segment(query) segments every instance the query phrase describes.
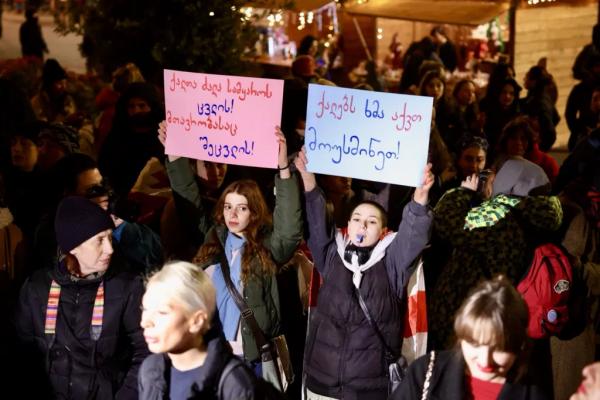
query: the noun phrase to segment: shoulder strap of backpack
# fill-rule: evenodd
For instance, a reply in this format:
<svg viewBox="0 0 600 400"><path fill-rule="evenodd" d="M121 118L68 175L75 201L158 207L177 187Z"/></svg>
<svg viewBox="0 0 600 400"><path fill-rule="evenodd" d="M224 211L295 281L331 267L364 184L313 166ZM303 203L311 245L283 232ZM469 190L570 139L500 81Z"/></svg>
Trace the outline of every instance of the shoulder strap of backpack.
<svg viewBox="0 0 600 400"><path fill-rule="evenodd" d="M237 357L232 357L227 363L220 376L217 388L217 393L218 399L224 398L222 394L226 378L231 372L235 368L240 365L241 361L236 358Z"/></svg>

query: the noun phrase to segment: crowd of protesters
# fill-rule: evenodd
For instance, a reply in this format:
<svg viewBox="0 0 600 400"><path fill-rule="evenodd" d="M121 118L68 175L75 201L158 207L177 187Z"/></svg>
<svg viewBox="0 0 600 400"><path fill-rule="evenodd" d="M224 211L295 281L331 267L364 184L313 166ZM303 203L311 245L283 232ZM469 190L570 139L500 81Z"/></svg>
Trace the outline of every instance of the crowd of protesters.
<svg viewBox="0 0 600 400"><path fill-rule="evenodd" d="M282 127L273 127L273 140L278 142L277 171L224 164L165 155L165 142L169 132L160 88L146 81L137 66L128 63L114 71L112 82L96 89L92 108L73 89L72 76L54 59L45 60L35 90L10 76L0 77L0 215L2 247L0 263L0 314L12 329L2 329L0 356L13 369L2 377L23 398L98 399L257 399L275 396L264 382L264 362L256 328L269 339L285 335L295 378L285 393L292 399L387 399L455 398L494 399L599 399L600 393L600 319L600 26L594 27L593 40L578 57L572 70L579 82L570 93L564 115L570 129L568 157L560 167L548 152L556 142L556 84L543 62L530 67L521 86L509 65L498 64L486 89L465 78L450 87L445 76L457 66L452 47L440 28L406 55L400 92L434 98L428 161L418 188L309 173L310 162L303 147L308 83L336 84L320 75L310 51L298 56L284 85ZM584 285L585 304L582 327L558 338L533 340L527 337L528 311L515 287L526 274L536 245L549 242L560 245ZM400 353L408 298L406 287L420 257L426 278L429 353L412 363L398 390L389 393L387 352ZM306 286L319 293L309 318ZM46 45L41 43L31 53L41 57ZM376 80L360 86L365 90L377 89ZM247 309L241 311L238 296Z"/></svg>

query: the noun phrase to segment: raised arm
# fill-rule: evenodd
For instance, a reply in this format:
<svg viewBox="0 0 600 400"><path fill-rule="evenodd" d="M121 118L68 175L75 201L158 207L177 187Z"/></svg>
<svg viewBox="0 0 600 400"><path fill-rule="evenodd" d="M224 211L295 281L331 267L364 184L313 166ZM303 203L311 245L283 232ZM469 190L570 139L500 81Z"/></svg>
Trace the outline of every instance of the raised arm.
<svg viewBox="0 0 600 400"><path fill-rule="evenodd" d="M428 208L429 192L435 180L435 178L431 171L431 164L428 164L424 172L424 176L422 185L416 189L412 201L407 204L403 211L403 216L395 238L388 248L386 254L386 265L389 278L396 293L402 298L404 290L410 276L409 268L418 255L423 251L431 236L431 229L433 218L433 212Z"/></svg>
<svg viewBox="0 0 600 400"><path fill-rule="evenodd" d="M204 205L198 184L188 158L168 155L168 159L165 164L171 187L174 193L174 199L178 212L181 216L182 221L190 231L195 230L204 237L212 225L212 220L209 209ZM166 122L163 121L159 124L158 135L159 140L164 146L166 142L167 128Z"/></svg>
<svg viewBox="0 0 600 400"><path fill-rule="evenodd" d="M273 232L270 239L270 247L272 255L276 262L282 264L288 261L292 256L302 238L302 214L300 200L300 195L297 178L291 175L287 155L287 147L285 138L278 126L275 133L279 144L278 163L279 176L275 177L276 198L273 222Z"/></svg>
<svg viewBox="0 0 600 400"><path fill-rule="evenodd" d="M334 239L333 228L328 227L326 215L326 203L322 192L317 186L314 174L307 171L306 165L308 162L304 148L299 152L295 162L296 167L300 173L304 184L306 209L308 229L308 245L314 261L314 265L324 277L327 273L327 249Z"/></svg>

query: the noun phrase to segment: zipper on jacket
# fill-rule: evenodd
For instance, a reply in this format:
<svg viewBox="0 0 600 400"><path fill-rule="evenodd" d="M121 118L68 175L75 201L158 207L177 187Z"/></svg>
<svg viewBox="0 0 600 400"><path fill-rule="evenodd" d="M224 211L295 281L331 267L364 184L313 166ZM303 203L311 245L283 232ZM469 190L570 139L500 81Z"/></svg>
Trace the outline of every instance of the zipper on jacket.
<svg viewBox="0 0 600 400"><path fill-rule="evenodd" d="M344 383L343 376L344 378L345 360L347 343L348 331L348 327L346 326L344 334L344 338L342 343L341 356L339 372L340 389L341 393L341 398L339 399L343 400L344 398Z"/></svg>

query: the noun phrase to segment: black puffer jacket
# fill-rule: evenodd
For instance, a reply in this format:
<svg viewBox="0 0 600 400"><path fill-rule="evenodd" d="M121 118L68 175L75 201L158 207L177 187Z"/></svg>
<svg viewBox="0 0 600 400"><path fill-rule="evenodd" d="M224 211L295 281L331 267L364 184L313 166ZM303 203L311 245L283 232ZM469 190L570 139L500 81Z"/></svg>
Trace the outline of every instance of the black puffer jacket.
<svg viewBox="0 0 600 400"><path fill-rule="evenodd" d="M345 267L338 252L338 246L332 232L326 228L325 201L319 188L306 193L307 215L310 236L308 242L316 266L325 281L319 291L318 306L312 316L309 336L305 352L306 387L314 393L335 398L369 400L387 399L387 365L384 359L384 348L365 317L359 305L352 280L352 272ZM386 344L398 355L401 349L405 291L411 271L410 266L429 240L432 214L427 208L412 201L406 206L397 234L385 249L384 257L364 272L360 286L360 292L372 316L386 340ZM374 257L379 247L375 247L370 257Z"/></svg>
<svg viewBox="0 0 600 400"><path fill-rule="evenodd" d="M60 263L55 269L39 270L28 279L21 290L16 316L16 327L26 354L35 354L37 358L31 360L31 364L46 372L42 379L49 380L56 398L63 399L137 399L137 375L140 364L149 353L140 326L141 311L140 306L144 288L141 278L135 275L119 271L114 255L109 269L103 277L74 281ZM61 286L55 337L44 334L47 304L52 279ZM95 298L99 285L104 280L104 309L102 331L98 341L91 340L90 330ZM46 394L47 398L53 398L52 394Z"/></svg>
<svg viewBox="0 0 600 400"><path fill-rule="evenodd" d="M217 400L242 400L261 399L257 385L258 381L251 370L240 360L233 355L222 335L213 329L204 337L208 342L206 359L193 385L189 388L188 399ZM165 354L153 354L143 362L138 379L140 400L160 400L168 398L171 363L169 357ZM220 383L222 372L230 364L227 372ZM212 336L209 340L208 336Z"/></svg>

